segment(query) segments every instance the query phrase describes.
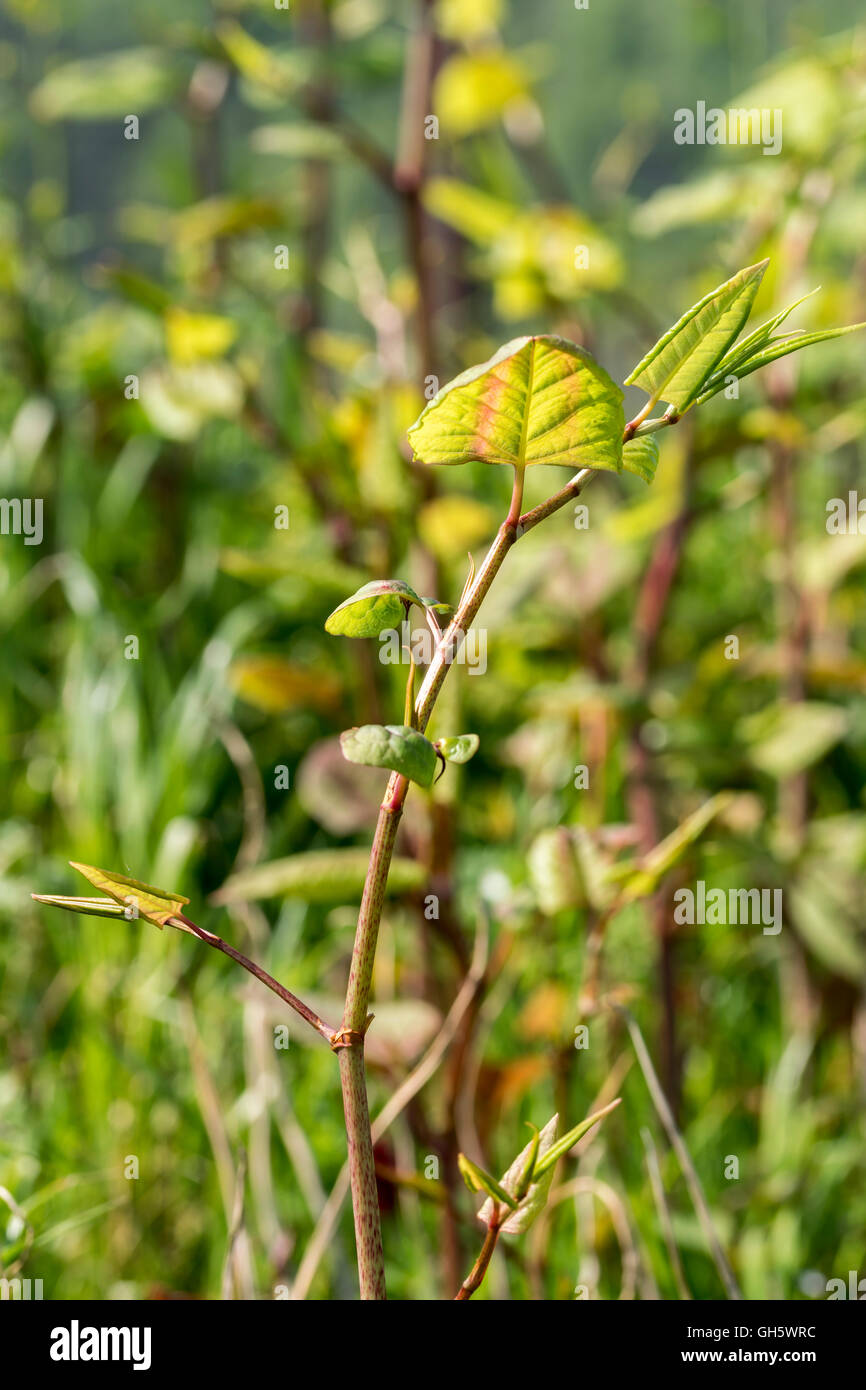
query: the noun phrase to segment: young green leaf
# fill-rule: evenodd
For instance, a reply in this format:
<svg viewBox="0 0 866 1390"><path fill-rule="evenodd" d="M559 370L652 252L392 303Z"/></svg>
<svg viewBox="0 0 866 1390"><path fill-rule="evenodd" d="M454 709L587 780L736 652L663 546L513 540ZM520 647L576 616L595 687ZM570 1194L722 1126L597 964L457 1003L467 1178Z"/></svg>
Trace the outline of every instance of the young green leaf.
<svg viewBox="0 0 866 1390"><path fill-rule="evenodd" d="M799 306L819 291L813 290L779 312L752 332L737 341L717 366L713 379L731 372L740 364L760 350L772 340L774 332L790 315ZM778 335L782 339L790 334L799 334L803 330L786 330L786 334Z"/></svg>
<svg viewBox="0 0 866 1390"><path fill-rule="evenodd" d="M534 1165L530 1183L522 1198L500 1227L502 1232L508 1234L521 1234L530 1228L546 1203L553 1177L553 1169L539 1176L538 1169L539 1164L555 1142L559 1115L554 1115L541 1131L533 1137L511 1164L501 1181L501 1186L510 1194L516 1194L524 1184L529 1157L534 1154ZM492 1201L487 1200L479 1211L478 1218L488 1226L494 1214ZM511 1195L511 1205L515 1207L515 1197Z"/></svg>
<svg viewBox="0 0 866 1390"><path fill-rule="evenodd" d="M736 366L728 365L727 359L721 363L718 370L707 383L697 402L702 403L727 385L726 378L733 375L740 380L774 361L806 347L847 335L866 327L866 321L851 325L807 333L788 333L770 339L751 355L740 357Z"/></svg>
<svg viewBox="0 0 866 1390"><path fill-rule="evenodd" d="M620 1104L618 1097L608 1105L592 1115L576 1126L560 1139L551 1145L537 1160L534 1171L534 1180L537 1181L547 1174L551 1174L558 1159L570 1151L583 1135Z"/></svg>
<svg viewBox="0 0 866 1390"><path fill-rule="evenodd" d="M325 624L326 631L333 635L343 635L353 638L377 637L382 632L399 628L411 604L424 608L423 602L409 585L400 580L383 580L366 584L345 600L330 614Z"/></svg>
<svg viewBox="0 0 866 1390"><path fill-rule="evenodd" d="M121 906L132 909L141 917L162 929L170 918L178 915L183 907L189 904L189 899L178 894L174 894L134 879L90 866L70 861L70 865L84 876L95 887L108 895Z"/></svg>
<svg viewBox="0 0 866 1390"><path fill-rule="evenodd" d="M366 725L351 729L341 734L341 745L344 757L350 762L366 766L385 768L398 773L424 787L432 786L437 765L437 754L434 745L421 734L407 725Z"/></svg>
<svg viewBox="0 0 866 1390"><path fill-rule="evenodd" d="M659 454L658 443L653 435L636 436L623 445L623 468L641 478L648 484L654 480Z"/></svg>
<svg viewBox="0 0 866 1390"><path fill-rule="evenodd" d="M467 1158L464 1154L460 1153L458 1157L458 1166L467 1187L471 1192L483 1191L487 1193L492 1207L493 1202L501 1202L513 1210L517 1205L515 1198L500 1185L491 1175Z"/></svg>
<svg viewBox="0 0 866 1390"><path fill-rule="evenodd" d="M587 351L559 337L541 335L518 338L504 345L490 360L466 371L440 390L408 432L415 459L430 464L460 464L472 461L506 465L561 464L576 470L584 466L619 471L622 465L623 393Z"/></svg>
<svg viewBox="0 0 866 1390"><path fill-rule="evenodd" d="M540 1146L541 1135L536 1127L529 1123L529 1127L533 1130L533 1137L530 1143L522 1174L519 1179L515 1192L516 1199L519 1203L527 1194L533 1177Z"/></svg>
<svg viewBox="0 0 866 1390"><path fill-rule="evenodd" d="M119 918L124 917L127 909L118 902L106 897L90 898L80 898L52 895L30 894L35 901L71 912L102 917Z"/></svg>
<svg viewBox="0 0 866 1390"><path fill-rule="evenodd" d="M435 747L445 760L458 764L466 763L473 757L479 746L479 737L474 734L465 734L458 736L448 737L437 740Z"/></svg>
<svg viewBox="0 0 866 1390"><path fill-rule="evenodd" d="M768 260L740 271L693 306L653 347L626 379L626 384L634 384L646 391L652 405L662 399L682 413L693 403L746 322Z"/></svg>

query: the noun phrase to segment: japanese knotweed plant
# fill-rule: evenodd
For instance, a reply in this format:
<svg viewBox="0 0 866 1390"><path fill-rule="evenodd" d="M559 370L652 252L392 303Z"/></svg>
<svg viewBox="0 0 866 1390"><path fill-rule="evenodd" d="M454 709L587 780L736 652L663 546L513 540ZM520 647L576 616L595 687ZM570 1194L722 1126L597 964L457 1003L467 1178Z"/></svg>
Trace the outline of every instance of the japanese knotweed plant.
<svg viewBox="0 0 866 1390"><path fill-rule="evenodd" d="M326 1039L339 1058L361 1293L363 1299L385 1298L385 1275L365 1074L364 1048L377 939L398 827L411 784L428 790L450 762L466 763L478 748L477 736L460 732L431 741L424 734L446 675L509 550L525 534L574 499L598 471L628 471L651 483L659 457L655 435L733 383L790 352L860 329L863 324L814 332L779 330L797 304L789 306L747 335L742 336L768 261L745 268L700 300L650 350L625 380L646 392L646 405L626 423L621 389L585 349L553 335L524 336L507 343L488 361L461 374L437 394L408 433L415 460L426 465L457 466L476 461L512 469L513 485L509 509L479 569L472 568L456 608L418 594L405 582L394 579L371 582L338 606L325 623L329 633L363 640L398 628L413 608L422 613L434 636L433 653L416 695L416 668L410 659L402 724L356 726L340 736L345 759L391 772L379 812L360 908L342 1019L337 1027L330 1025L258 965L183 914L188 899L119 875L75 863L102 897L78 898L33 895L41 902L74 911L110 917L141 917L160 927L171 925L224 952L264 983ZM481 1283L500 1232L522 1234L544 1206L556 1163L617 1101L557 1139L557 1115L538 1131L498 1181L461 1154L460 1167L469 1188L486 1196L478 1215L487 1232L477 1263L455 1297L467 1300ZM564 466L573 472L563 487L531 510L522 511L526 468L539 464ZM638 866L633 897L658 877L650 861Z"/></svg>

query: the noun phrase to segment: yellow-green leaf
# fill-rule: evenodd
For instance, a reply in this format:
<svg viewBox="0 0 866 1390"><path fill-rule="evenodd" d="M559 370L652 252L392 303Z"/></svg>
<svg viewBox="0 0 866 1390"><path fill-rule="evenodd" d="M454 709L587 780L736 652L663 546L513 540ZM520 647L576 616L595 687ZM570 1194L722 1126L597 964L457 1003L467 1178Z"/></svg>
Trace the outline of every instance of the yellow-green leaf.
<svg viewBox="0 0 866 1390"><path fill-rule="evenodd" d="M343 635L354 638L374 637L386 631L399 629L410 605L424 606L421 599L409 585L400 580L386 580L369 582L338 606L325 622L326 631L334 635Z"/></svg>
<svg viewBox="0 0 866 1390"><path fill-rule="evenodd" d="M741 271L700 300L660 339L626 379L626 384L634 384L646 391L653 403L663 399L681 413L694 401L745 324L768 262L764 260Z"/></svg>
<svg viewBox="0 0 866 1390"><path fill-rule="evenodd" d="M123 906L132 909L132 914L148 920L162 929L169 919L178 915L189 902L188 898L167 891L128 877L76 862L70 861L71 866L79 872L95 887Z"/></svg>
<svg viewBox="0 0 866 1390"><path fill-rule="evenodd" d="M649 484L653 481L657 467L659 452L657 440L651 434L634 438L626 443L623 447L623 468L641 478Z"/></svg>
<svg viewBox="0 0 866 1390"><path fill-rule="evenodd" d="M504 345L490 360L461 374L440 391L408 432L415 459L430 464L459 464L471 461L519 466L534 464L560 464L576 469L584 466L619 471L622 465L622 434L624 422L621 391L588 352L574 344L552 335L521 337Z"/></svg>

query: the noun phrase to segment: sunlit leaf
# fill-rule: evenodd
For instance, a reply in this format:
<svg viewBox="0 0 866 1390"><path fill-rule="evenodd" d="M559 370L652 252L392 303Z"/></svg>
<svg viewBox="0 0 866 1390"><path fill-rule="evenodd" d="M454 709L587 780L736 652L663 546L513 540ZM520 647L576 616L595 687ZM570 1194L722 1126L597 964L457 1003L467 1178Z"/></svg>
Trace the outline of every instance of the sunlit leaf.
<svg viewBox="0 0 866 1390"><path fill-rule="evenodd" d="M654 480L659 454L658 443L653 434L636 437L624 444L622 460L624 469L635 474L649 484Z"/></svg>
<svg viewBox="0 0 866 1390"><path fill-rule="evenodd" d="M507 343L487 362L466 371L442 389L408 432L415 459L431 464L459 464L475 460L496 465L563 464L575 469L585 466L616 471L622 467L623 394L607 374L585 350L561 338L545 335L519 338Z"/></svg>
<svg viewBox="0 0 866 1390"><path fill-rule="evenodd" d="M444 738L437 740L435 747L446 760L458 764L467 763L475 754L479 746L479 736L474 734L463 735Z"/></svg>
<svg viewBox="0 0 866 1390"><path fill-rule="evenodd" d="M718 370L708 382L700 397L702 401L717 393L727 384L725 378L733 374L741 380L770 363L806 347L845 336L866 327L866 321L855 324L807 333L793 333L770 339L766 346L738 360L737 365L729 366L723 360Z"/></svg>
<svg viewBox="0 0 866 1390"><path fill-rule="evenodd" d="M340 735L343 754L347 761L366 766L384 768L398 773L424 787L432 786L437 766L436 748L422 734L406 725L364 725L347 731Z"/></svg>
<svg viewBox="0 0 866 1390"><path fill-rule="evenodd" d="M189 902L187 898L122 875L79 863L70 860L70 865L83 875L91 884L123 907L130 909L139 916L162 928L170 918L178 915Z"/></svg>
<svg viewBox="0 0 866 1390"><path fill-rule="evenodd" d="M654 346L634 369L625 382L645 389L652 402L665 400L678 411L683 411L694 401L748 318L759 284L768 264L766 260L742 270L707 295L689 310Z"/></svg>
<svg viewBox="0 0 866 1390"><path fill-rule="evenodd" d="M383 632L399 629L410 605L424 606L421 599L409 585L400 580L385 580L368 583L344 601L330 614L325 624L326 631L334 635L343 635L354 638L376 637Z"/></svg>

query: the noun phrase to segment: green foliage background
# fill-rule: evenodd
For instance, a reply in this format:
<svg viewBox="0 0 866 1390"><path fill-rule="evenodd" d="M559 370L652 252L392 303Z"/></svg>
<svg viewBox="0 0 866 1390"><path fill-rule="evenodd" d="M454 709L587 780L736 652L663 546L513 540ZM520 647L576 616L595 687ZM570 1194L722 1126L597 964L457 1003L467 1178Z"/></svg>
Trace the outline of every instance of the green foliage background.
<svg viewBox="0 0 866 1390"><path fill-rule="evenodd" d="M558 332L587 346L620 382L670 321L739 266L771 256L754 320L820 284L795 321L811 328L866 319L866 37L853 2L596 4L361 0L114 5L105 0L6 0L1 9L0 493L45 499L44 544L0 536L0 912L0 1182L15 1205L0 1220L3 1271L43 1279L46 1298L221 1296L241 1149L249 1156L234 1291L267 1298L292 1281L345 1149L334 1059L299 1035L275 1051L271 998L189 937L37 908L29 893L75 893L70 857L179 890L196 920L246 949L296 992L327 1001L343 992L359 875L277 869L260 898L221 889L231 874L313 851L366 850L385 774L341 763L337 734L352 724L401 721L403 670L379 664L373 646L327 637L324 617L367 579L396 575L452 604L508 505L502 469L422 470L409 464L404 432L424 403L424 378L447 379L520 332ZM615 1094L624 1099L558 1181L588 1180L496 1261L479 1298L678 1297L641 1132L655 1135L686 1284L696 1299L721 1296L718 1276L620 1019L581 1011L587 937L599 918L591 871L660 839L718 790L736 795L652 897L618 912L605 934L602 986L634 1010L672 1102L745 1297L824 1298L826 1281L863 1268L866 684L865 537L827 535L827 500L858 488L864 463L863 344L857 336L804 354L663 434L656 483L602 476L587 494L588 529L567 508L516 546L483 610L488 673L452 672L431 729L481 735L477 758L409 799L400 853L420 866L388 904L375 983L370 1087L375 1112L425 1051L458 990L487 901L492 921L486 984L449 1058L381 1145L384 1237L392 1298L452 1297L482 1232L455 1169L458 1146L498 1173L556 1109L569 1125ZM784 151L674 145L673 109L698 102L783 109ZM673 891L701 878L710 886L783 888L785 927L672 926ZM309 1288L314 1298L354 1297L352 1222L346 1208ZM418 65L400 94L418 15L434 28L432 95ZM568 474L531 469L528 502L542 501ZM439 140L419 141L419 120L437 114ZM440 896L440 920L425 920L424 890Z"/></svg>

